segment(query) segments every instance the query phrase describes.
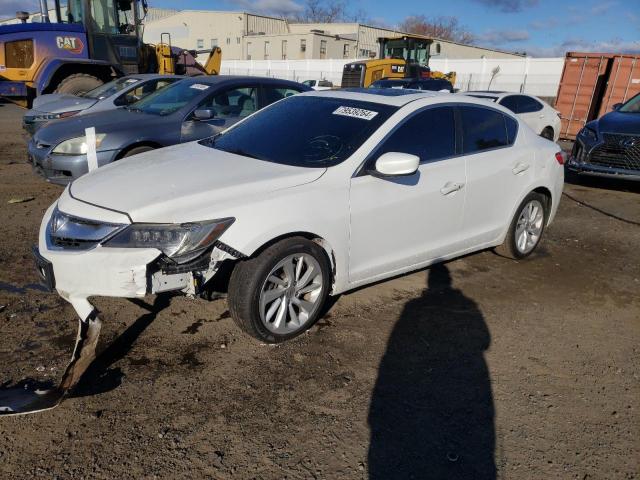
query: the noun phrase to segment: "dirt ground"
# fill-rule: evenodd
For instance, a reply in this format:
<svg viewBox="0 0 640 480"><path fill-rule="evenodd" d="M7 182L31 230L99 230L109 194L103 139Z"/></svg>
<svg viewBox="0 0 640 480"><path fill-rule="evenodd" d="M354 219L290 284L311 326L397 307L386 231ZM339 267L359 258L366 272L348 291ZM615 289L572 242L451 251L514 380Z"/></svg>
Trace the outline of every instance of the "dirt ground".
<svg viewBox="0 0 640 480"><path fill-rule="evenodd" d="M343 479L491 479L640 479L640 184L589 180L567 185L558 215L538 252L529 261L510 262L488 251L343 295L311 332L282 346L265 346L240 333L230 319L224 299L210 302L179 297L148 297L141 301L96 298L105 321L98 358L73 397L52 411L27 416L0 418L0 478ZM76 317L71 307L55 295L40 290L30 256L42 215L62 190L34 176L25 161L25 143L20 130L21 109L2 103L0 115L0 387L23 379L58 380L69 358L76 330ZM11 198L34 197L30 202L9 204Z"/></svg>

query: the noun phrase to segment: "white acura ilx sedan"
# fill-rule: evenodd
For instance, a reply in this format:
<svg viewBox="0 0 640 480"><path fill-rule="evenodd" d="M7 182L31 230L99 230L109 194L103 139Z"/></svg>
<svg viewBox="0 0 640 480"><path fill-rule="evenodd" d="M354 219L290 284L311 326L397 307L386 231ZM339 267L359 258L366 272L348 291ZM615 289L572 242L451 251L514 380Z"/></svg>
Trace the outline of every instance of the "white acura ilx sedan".
<svg viewBox="0 0 640 480"><path fill-rule="evenodd" d="M140 154L93 171L73 182L45 213L35 254L38 268L48 285L72 304L83 322L94 315L89 296L137 297L171 290L206 298L211 291L228 292L229 311L242 330L265 342L281 342L302 333L318 319L328 296L464 254L493 247L504 256L519 259L531 255L557 210L563 186L563 157L555 144L540 137L507 109L472 97L394 89L312 92L287 98L258 112L215 137Z"/></svg>

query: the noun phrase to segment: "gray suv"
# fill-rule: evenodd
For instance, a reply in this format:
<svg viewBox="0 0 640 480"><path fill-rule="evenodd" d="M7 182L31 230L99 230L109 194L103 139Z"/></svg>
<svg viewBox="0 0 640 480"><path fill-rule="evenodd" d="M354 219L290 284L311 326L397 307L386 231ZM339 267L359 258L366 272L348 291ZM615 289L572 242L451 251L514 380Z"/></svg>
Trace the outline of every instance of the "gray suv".
<svg viewBox="0 0 640 480"><path fill-rule="evenodd" d="M98 166L149 150L212 136L258 110L280 99L312 89L297 82L269 78L230 76L201 76L181 80L160 90L129 106L109 111L62 119L45 125L37 131L28 144L29 158L35 170L52 183L66 184L88 171L85 128L95 127Z"/></svg>

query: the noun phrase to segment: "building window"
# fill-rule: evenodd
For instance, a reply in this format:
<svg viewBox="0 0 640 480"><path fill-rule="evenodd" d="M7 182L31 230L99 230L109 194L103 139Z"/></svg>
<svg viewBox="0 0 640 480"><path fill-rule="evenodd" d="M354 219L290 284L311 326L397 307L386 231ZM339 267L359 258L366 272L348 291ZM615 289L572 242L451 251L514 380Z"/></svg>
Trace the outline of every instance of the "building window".
<svg viewBox="0 0 640 480"><path fill-rule="evenodd" d="M213 38L210 40L211 44L211 48L213 49L214 47L218 46L218 40L217 38Z"/></svg>
<svg viewBox="0 0 640 480"><path fill-rule="evenodd" d="M269 59L270 53L270 43L269 41L265 41L264 46L264 59Z"/></svg>
<svg viewBox="0 0 640 480"><path fill-rule="evenodd" d="M247 42L247 60L251 60L251 54L252 46L252 42Z"/></svg>
<svg viewBox="0 0 640 480"><path fill-rule="evenodd" d="M226 44L229 45L230 45L231 41L231 38L227 37L226 40Z"/></svg>
<svg viewBox="0 0 640 480"><path fill-rule="evenodd" d="M322 59L326 58L327 46L327 41L325 40L321 40L320 45L320 58Z"/></svg>
<svg viewBox="0 0 640 480"><path fill-rule="evenodd" d="M343 51L343 58L349 58L350 51L350 47L349 44L344 44Z"/></svg>
<svg viewBox="0 0 640 480"><path fill-rule="evenodd" d="M287 59L287 40L282 40L282 59L285 60Z"/></svg>
<svg viewBox="0 0 640 480"><path fill-rule="evenodd" d="M300 51L302 52L306 52L306 39L301 39L300 42Z"/></svg>
<svg viewBox="0 0 640 480"><path fill-rule="evenodd" d="M197 48L199 49L203 49L204 47L204 40L202 39L197 39Z"/></svg>

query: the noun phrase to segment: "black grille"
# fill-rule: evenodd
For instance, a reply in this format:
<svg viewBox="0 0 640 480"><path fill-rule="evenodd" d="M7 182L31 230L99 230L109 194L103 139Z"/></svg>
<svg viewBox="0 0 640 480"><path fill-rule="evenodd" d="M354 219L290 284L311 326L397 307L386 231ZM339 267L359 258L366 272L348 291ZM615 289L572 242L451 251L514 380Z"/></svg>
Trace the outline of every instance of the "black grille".
<svg viewBox="0 0 640 480"><path fill-rule="evenodd" d="M636 170L640 171L640 136L607 133L603 133L604 143L596 147L592 152L589 159L589 163L595 165L625 170Z"/></svg>
<svg viewBox="0 0 640 480"><path fill-rule="evenodd" d="M54 237L52 235L51 239L53 244L57 247L68 249L87 250L97 245L100 241L91 240L87 240L70 238Z"/></svg>
<svg viewBox="0 0 640 480"><path fill-rule="evenodd" d="M342 79L341 88L345 88L362 87L362 82L363 75L365 68L366 68L364 64L359 64L347 64L344 66Z"/></svg>

